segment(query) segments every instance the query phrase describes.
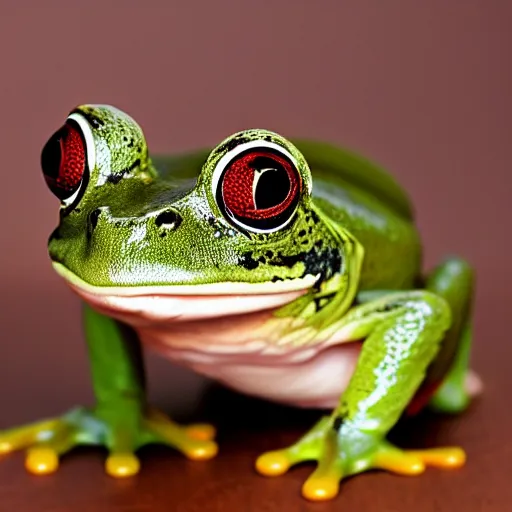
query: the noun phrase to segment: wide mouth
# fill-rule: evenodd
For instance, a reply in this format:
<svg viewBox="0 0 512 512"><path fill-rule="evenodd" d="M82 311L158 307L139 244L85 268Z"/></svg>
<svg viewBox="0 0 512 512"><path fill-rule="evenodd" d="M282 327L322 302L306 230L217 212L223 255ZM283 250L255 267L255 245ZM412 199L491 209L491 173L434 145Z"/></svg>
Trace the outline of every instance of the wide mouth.
<svg viewBox="0 0 512 512"><path fill-rule="evenodd" d="M307 275L301 278L290 279L281 281L256 283L236 282L229 282L169 285L141 285L131 286L127 285L111 286L98 286L89 284L59 262L52 262L55 271L73 287L89 294L99 295L134 296L158 295L183 296L207 296L230 295L258 295L277 294L309 290L316 283L321 275Z"/></svg>
<svg viewBox="0 0 512 512"><path fill-rule="evenodd" d="M58 274L62 276L76 293L86 302L102 313L129 323L143 323L196 320L241 314L254 313L281 307L293 301L306 293L317 280L319 276L307 276L303 278L269 283L250 283L228 282L186 285L132 286L98 287L87 283L61 264L54 261L53 265Z"/></svg>

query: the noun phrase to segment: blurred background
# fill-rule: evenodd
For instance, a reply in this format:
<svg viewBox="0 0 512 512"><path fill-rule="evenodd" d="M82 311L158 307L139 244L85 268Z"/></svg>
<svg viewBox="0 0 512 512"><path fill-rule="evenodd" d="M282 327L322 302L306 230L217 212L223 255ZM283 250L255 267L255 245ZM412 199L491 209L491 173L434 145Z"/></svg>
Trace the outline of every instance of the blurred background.
<svg viewBox="0 0 512 512"><path fill-rule="evenodd" d="M461 254L476 266L478 274L475 367L488 378L488 393L498 393L511 383L504 359L510 341L504 323L512 298L510 272L511 171L510 142L512 123L512 72L510 67L512 4L503 0L355 1L260 0L256 2L208 1L13 1L0 1L0 146L1 158L0 215L2 222L0 268L2 353L0 360L0 428L59 412L74 404L93 400L80 327L78 302L51 269L45 244L58 219L58 202L46 189L39 166L40 149L74 106L83 103L108 103L127 111L142 125L152 152L174 152L215 144L236 130L253 127L267 128L286 135L324 139L354 149L389 169L412 194L426 249L426 267L434 264L447 253ZM173 398L172 408L179 414L192 410L205 381L150 356L150 390L157 404L170 404L169 392L179 383L180 395ZM489 425L511 420L497 405Z"/></svg>

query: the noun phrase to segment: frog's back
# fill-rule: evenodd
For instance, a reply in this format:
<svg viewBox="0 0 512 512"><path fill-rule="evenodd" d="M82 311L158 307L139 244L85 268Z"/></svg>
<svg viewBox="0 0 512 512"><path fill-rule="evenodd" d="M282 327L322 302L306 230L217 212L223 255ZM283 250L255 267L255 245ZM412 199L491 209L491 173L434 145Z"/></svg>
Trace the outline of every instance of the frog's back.
<svg viewBox="0 0 512 512"><path fill-rule="evenodd" d="M372 162L352 152L328 143L311 140L293 140L295 144L305 157L312 171L315 185L318 180L329 181L331 185L342 190L346 188L362 190L384 205L393 212L407 220L413 220L413 209L408 195L395 179L387 172Z"/></svg>
<svg viewBox="0 0 512 512"><path fill-rule="evenodd" d="M363 245L365 253L361 279L361 289L402 289L412 287L420 272L421 260L421 245L414 221L413 210L408 195L391 175L373 163L353 153L326 143L311 141L294 141L308 162L313 176L313 199L331 218L353 234Z"/></svg>

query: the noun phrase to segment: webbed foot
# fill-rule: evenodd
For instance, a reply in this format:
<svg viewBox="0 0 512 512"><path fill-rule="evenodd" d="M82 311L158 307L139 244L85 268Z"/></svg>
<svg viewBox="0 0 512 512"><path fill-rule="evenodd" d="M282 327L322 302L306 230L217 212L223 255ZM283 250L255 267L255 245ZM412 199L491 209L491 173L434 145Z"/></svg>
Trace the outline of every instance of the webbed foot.
<svg viewBox="0 0 512 512"><path fill-rule="evenodd" d="M41 475L55 472L59 465L59 457L78 445L103 445L110 451L104 468L108 474L115 477L126 477L138 473L141 465L134 451L148 443L159 443L175 448L191 460L205 460L214 457L218 450L214 441L215 429L208 424L198 424L187 426L181 426L175 423L164 414L156 410L150 410L143 416L114 416L104 415L91 410L80 408L71 411L59 418L42 421L0 432L0 454L22 449L28 449L25 464L27 470L32 473Z"/></svg>
<svg viewBox="0 0 512 512"><path fill-rule="evenodd" d="M265 453L256 460L256 470L261 474L267 476L277 476L285 473L294 465L307 461L316 461L318 464L316 469L305 482L302 488L302 494L307 500L320 501L332 499L338 494L340 482L343 478L373 469L383 469L398 474L411 476L420 474L429 466L449 469L461 467L465 462L465 453L461 448L453 447L406 451L401 450L388 442L354 431L352 435L338 432L330 417L324 417L302 438L296 443L287 448Z"/></svg>

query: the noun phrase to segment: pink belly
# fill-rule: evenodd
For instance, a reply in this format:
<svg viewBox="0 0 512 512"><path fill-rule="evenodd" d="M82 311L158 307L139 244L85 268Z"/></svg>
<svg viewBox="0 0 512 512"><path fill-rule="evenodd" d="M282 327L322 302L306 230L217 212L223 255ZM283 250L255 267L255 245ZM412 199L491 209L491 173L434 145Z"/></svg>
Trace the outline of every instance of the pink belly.
<svg viewBox="0 0 512 512"><path fill-rule="evenodd" d="M341 340L331 339L330 343L294 348L277 346L265 339L265 323L270 316L267 312L193 323L183 322L159 328L138 328L139 335L144 345L172 361L188 367L225 385L240 392L270 400L300 407L332 408L337 404L354 371L361 347L360 343L335 344Z"/></svg>

